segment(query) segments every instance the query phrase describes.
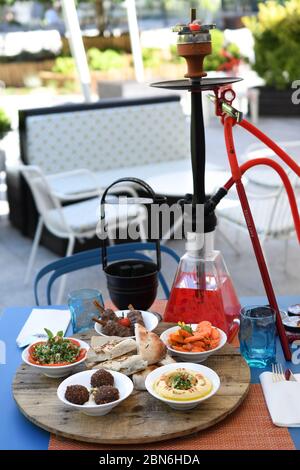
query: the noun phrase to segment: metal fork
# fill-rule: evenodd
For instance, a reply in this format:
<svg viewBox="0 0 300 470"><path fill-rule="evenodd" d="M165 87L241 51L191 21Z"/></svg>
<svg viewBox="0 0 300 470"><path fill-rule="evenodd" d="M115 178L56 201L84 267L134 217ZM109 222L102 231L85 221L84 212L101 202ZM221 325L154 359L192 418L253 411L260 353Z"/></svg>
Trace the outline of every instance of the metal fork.
<svg viewBox="0 0 300 470"><path fill-rule="evenodd" d="M286 381L285 374L284 376L283 366L280 364L272 364L272 380L274 383L277 382Z"/></svg>

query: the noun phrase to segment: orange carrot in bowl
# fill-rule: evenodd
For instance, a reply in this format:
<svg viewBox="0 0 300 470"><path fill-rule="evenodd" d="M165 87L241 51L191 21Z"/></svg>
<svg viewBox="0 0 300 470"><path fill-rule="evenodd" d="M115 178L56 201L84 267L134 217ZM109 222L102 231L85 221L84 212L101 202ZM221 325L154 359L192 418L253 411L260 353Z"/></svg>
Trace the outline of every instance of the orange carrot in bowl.
<svg viewBox="0 0 300 470"><path fill-rule="evenodd" d="M169 336L169 340L172 344L172 342L179 343L180 343L184 344L185 340L182 336L177 334L172 334L172 332Z"/></svg>
<svg viewBox="0 0 300 470"><path fill-rule="evenodd" d="M171 345L173 346L171 347L177 351L184 352L188 352L181 346Z"/></svg>
<svg viewBox="0 0 300 470"><path fill-rule="evenodd" d="M192 343L198 341L203 340L204 336L201 334L196 334L192 336L184 339L184 343L190 343L190 342Z"/></svg>
<svg viewBox="0 0 300 470"><path fill-rule="evenodd" d="M189 337L193 335L194 334L187 331L188 330L181 329L179 330L178 330L180 335L184 337L184 338Z"/></svg>

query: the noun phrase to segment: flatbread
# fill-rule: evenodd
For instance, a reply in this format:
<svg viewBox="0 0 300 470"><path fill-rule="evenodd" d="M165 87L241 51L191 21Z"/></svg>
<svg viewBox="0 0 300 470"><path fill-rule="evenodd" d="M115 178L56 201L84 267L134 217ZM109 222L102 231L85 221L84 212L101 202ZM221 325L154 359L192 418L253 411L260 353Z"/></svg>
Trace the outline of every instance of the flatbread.
<svg viewBox="0 0 300 470"><path fill-rule="evenodd" d="M133 374L132 379L134 384L134 388L141 391L146 390L145 384L145 380L148 375L154 370L158 368L159 367L155 365L151 365L142 371Z"/></svg>
<svg viewBox="0 0 300 470"><path fill-rule="evenodd" d="M166 356L160 361L159 361L158 365L161 366L167 365L170 364L178 362L173 358L173 357L168 354L166 354Z"/></svg>
<svg viewBox="0 0 300 470"><path fill-rule="evenodd" d="M93 336L91 339L91 347L88 352L86 361L87 367L93 367L100 362L111 360L124 355L127 354L136 352L137 346L135 340L131 338L109 337Z"/></svg>
<svg viewBox="0 0 300 470"><path fill-rule="evenodd" d="M152 332L147 331L146 328L139 324L135 324L135 333L137 345L137 350L139 355L141 355L144 360L147 361L148 365L156 364L164 358L166 354L166 346L156 334Z"/></svg>
<svg viewBox="0 0 300 470"><path fill-rule="evenodd" d="M139 371L146 369L148 363L139 355L126 355L122 356L117 358L118 359L103 362L94 366L93 369L97 369L102 368L115 371L120 372L128 376L133 374Z"/></svg>

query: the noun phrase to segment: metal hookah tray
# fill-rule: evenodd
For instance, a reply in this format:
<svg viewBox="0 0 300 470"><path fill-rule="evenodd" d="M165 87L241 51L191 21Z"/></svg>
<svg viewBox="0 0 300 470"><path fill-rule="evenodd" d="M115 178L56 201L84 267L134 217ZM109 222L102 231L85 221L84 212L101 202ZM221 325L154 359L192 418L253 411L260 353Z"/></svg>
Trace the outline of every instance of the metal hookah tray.
<svg viewBox="0 0 300 470"><path fill-rule="evenodd" d="M177 90L210 90L227 85L238 82L244 79L235 77L227 77L213 78L205 77L198 80L182 79L184 80L172 80L168 81L158 82L151 84L152 87L168 89Z"/></svg>

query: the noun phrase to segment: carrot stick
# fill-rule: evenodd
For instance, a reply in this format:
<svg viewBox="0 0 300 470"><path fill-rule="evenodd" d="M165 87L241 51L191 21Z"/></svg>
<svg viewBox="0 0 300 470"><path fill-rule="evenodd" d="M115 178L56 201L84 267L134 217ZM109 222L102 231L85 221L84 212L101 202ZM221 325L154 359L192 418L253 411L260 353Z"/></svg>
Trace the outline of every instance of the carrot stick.
<svg viewBox="0 0 300 470"><path fill-rule="evenodd" d="M190 337L184 339L184 343L190 343L198 341L203 340L203 335L201 334L202 335L197 334L199 335L194 335Z"/></svg>
<svg viewBox="0 0 300 470"><path fill-rule="evenodd" d="M183 352L187 352L182 346L178 346L174 345L171 347L177 351Z"/></svg>
<svg viewBox="0 0 300 470"><path fill-rule="evenodd" d="M185 344L185 339L180 336L180 335L170 333L169 338L170 342L176 342L174 343L178 342L177 343Z"/></svg>
<svg viewBox="0 0 300 470"><path fill-rule="evenodd" d="M184 337L188 337L192 336L192 333L188 332L187 330L181 329L180 328L179 333L180 335Z"/></svg>

